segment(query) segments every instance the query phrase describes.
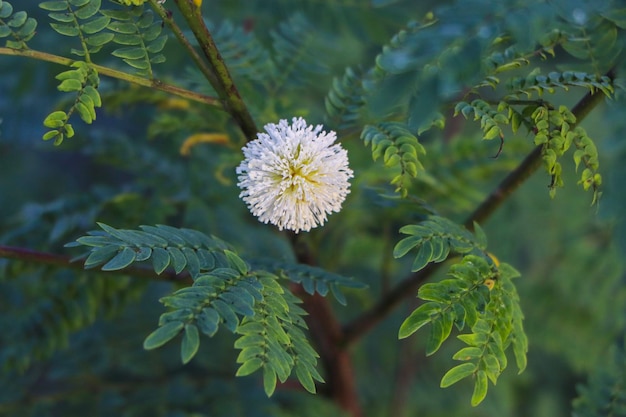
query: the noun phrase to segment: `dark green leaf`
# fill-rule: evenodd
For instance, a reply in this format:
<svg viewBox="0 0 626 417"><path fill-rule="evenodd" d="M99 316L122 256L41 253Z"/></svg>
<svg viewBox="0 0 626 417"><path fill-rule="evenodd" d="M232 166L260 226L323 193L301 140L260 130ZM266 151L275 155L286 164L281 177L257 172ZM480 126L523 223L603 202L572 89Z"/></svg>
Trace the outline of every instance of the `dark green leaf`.
<svg viewBox="0 0 626 417"><path fill-rule="evenodd" d="M239 320L236 315L231 308L224 302L220 300L217 300L212 303L212 307L218 312L220 316L223 320L225 327L234 333L239 324Z"/></svg>
<svg viewBox="0 0 626 417"><path fill-rule="evenodd" d="M411 271L414 272L418 271L424 268L430 261L433 254L433 247L430 241L425 240L419 248L411 268Z"/></svg>
<svg viewBox="0 0 626 417"><path fill-rule="evenodd" d="M208 307L210 308L204 308L201 312L197 317L196 322L202 332L208 336L212 337L218 330L219 321L220 319L219 315L215 309Z"/></svg>
<svg viewBox="0 0 626 417"><path fill-rule="evenodd" d="M157 274L161 274L170 264L170 256L168 251L164 249L159 247L154 247L152 253L152 262L154 270Z"/></svg>
<svg viewBox="0 0 626 417"><path fill-rule="evenodd" d="M84 266L86 268L91 268L109 261L115 255L123 248L119 246L105 246L103 247L97 248L92 251L85 261Z"/></svg>
<svg viewBox="0 0 626 417"><path fill-rule="evenodd" d="M185 329L181 346L181 359L183 364L188 363L196 354L198 350L200 345L198 328L192 324L186 324Z"/></svg>
<svg viewBox="0 0 626 417"><path fill-rule="evenodd" d="M113 271L122 269L128 266L134 262L136 257L136 252L129 247L125 247L101 268L104 271Z"/></svg>
<svg viewBox="0 0 626 417"><path fill-rule="evenodd" d="M175 247L168 247L167 250L170 256L171 263L176 273L177 274L181 273L185 268L187 264L187 261L181 250Z"/></svg>
<svg viewBox="0 0 626 417"><path fill-rule="evenodd" d="M154 331L145 339L143 345L144 349L149 350L157 348L163 345L175 337L184 327L184 323L173 321L165 324Z"/></svg>

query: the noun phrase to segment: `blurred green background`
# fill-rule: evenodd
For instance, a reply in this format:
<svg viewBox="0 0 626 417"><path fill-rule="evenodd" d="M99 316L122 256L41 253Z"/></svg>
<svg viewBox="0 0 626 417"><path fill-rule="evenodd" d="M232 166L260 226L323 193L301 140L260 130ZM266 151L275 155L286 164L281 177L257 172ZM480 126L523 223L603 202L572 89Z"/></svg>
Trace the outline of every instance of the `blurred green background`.
<svg viewBox="0 0 626 417"><path fill-rule="evenodd" d="M577 177L569 160L564 170L566 185L553 200L547 195L548 175L539 171L511 197L485 225L492 253L523 273L517 281L530 345L528 368L521 376L509 368L477 409L469 406L472 384L466 381L443 390L438 385L460 343L452 337L437 354L426 359L421 334L398 342L396 330L415 305L412 298L353 348L358 387L367 416L469 417L473 416L548 417L570 416L577 385L586 383L589 373L610 364L609 347L624 339L626 295L624 260L625 246L626 121L623 95L601 105L582 123L598 146L604 183L599 207L590 207L590 195L576 185ZM41 140L45 116L71 99L56 90L58 66L0 54L0 244L60 254L71 253L63 245L93 229L96 221L127 228L158 223L189 227L224 238L249 255L291 257L287 241L251 217L237 195L234 172L242 142L225 116L196 104L179 111L166 97L100 77L104 105L92 127L76 122L77 135L57 147ZM171 291L174 284L56 269L0 258L0 416L100 416L339 415L333 405L318 397L280 389L272 400L265 399L258 377L234 378L236 352L228 335L203 340L200 353L189 366L181 366L176 345L146 353L141 341L155 326L162 309L157 299ZM419 17L443 2L205 1L203 14L215 27L224 29L226 20L268 43L280 24L296 15L303 17L318 49L308 59L321 65L317 76L297 86L268 93L243 86L244 98L258 108L268 100L276 118L305 113L312 123L323 123L325 95L346 66L370 66L383 45L404 25L408 17ZM309 238L321 263L371 285L368 291L350 293L348 307L335 306L345 322L373 304L380 294L408 273L410 263L390 260L398 228L414 219L410 205L394 207L406 217L379 221L390 202L377 196L388 176L353 132L339 132L357 176L343 213L332 215L327 228L314 231ZM502 155L494 159L498 144L481 141L477 126L468 122L454 135L434 134L425 138L427 171L448 189L438 191L417 183L427 202L455 220L462 221L498 181L532 149L532 139L521 135L506 139ZM157 68L157 77L208 93L172 38L165 50L168 60ZM36 1L12 3L40 21L38 32L30 48L62 53L65 40L52 33ZM188 157L178 151L189 135L214 129L230 132L230 145L198 145ZM93 292L94 305L80 307L71 305L84 291ZM554 99L573 106L584 92L573 90ZM56 315L76 308L76 323L68 325ZM255 114L259 125L270 121L268 110ZM100 288L92 289L94 279L101 281Z"/></svg>

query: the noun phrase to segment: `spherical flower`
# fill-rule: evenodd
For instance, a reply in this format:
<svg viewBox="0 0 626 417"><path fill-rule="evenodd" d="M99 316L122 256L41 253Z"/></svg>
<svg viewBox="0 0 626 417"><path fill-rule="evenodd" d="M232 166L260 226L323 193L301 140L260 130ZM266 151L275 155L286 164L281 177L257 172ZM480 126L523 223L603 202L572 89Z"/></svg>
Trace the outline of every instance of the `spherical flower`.
<svg viewBox="0 0 626 417"><path fill-rule="evenodd" d="M282 230L307 231L325 223L328 214L339 211L349 191L349 179L353 177L353 172L348 166L347 152L338 144L334 144L336 137L335 131L326 132L322 130L322 126L308 126L303 118L293 118L291 126L284 118L277 124L270 123L265 126L266 133L258 133L257 139L248 143L243 149L245 158L236 170L238 177L238 185L242 190L240 196L246 203L252 213L265 223L272 223Z"/></svg>

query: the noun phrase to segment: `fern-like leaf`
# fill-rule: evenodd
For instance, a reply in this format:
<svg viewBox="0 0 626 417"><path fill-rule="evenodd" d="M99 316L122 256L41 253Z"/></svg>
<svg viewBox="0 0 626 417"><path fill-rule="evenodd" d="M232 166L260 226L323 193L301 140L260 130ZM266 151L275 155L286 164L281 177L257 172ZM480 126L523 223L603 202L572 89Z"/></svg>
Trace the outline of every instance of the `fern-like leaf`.
<svg viewBox="0 0 626 417"><path fill-rule="evenodd" d="M100 14L101 0L55 0L43 2L39 5L41 8L50 12L48 15L54 22L50 25L56 32L64 36L79 38L81 49L72 48L71 53L84 58L86 62L91 62L91 55L100 51L102 47L113 39L114 35L103 31L110 22L110 18Z"/></svg>
<svg viewBox="0 0 626 417"><path fill-rule="evenodd" d="M101 98L97 89L99 84L99 77L97 71L94 66L82 61L77 61L72 64L73 69L65 71L57 75L56 79L62 82L57 87L58 91L76 93L76 100L67 112L59 110L53 112L47 116L43 123L45 127L50 128L43 136L43 140L54 140L54 145L60 145L66 137L70 138L74 136L74 130L69 120L73 113L77 113L85 123L90 124L96 119L96 113L95 108L102 106Z"/></svg>
<svg viewBox="0 0 626 417"><path fill-rule="evenodd" d="M4 38L11 37L5 43L6 47L14 49L28 49L27 42L31 40L36 33L37 21L33 18L28 16L25 11L14 12L13 6L9 2L0 0L0 38Z"/></svg>
<svg viewBox="0 0 626 417"><path fill-rule="evenodd" d="M418 225L408 225L401 228L400 232L409 236L399 241L394 248L393 254L396 259L404 256L413 249L417 250L411 270L415 272L421 270L430 262L441 262L447 259L450 253L465 254L473 251L484 252L487 245L486 238L479 225L475 224L476 234L474 235L466 229L445 218L437 216L432 216Z"/></svg>
<svg viewBox="0 0 626 417"><path fill-rule="evenodd" d="M413 178L417 177L418 173L425 170L417 155L426 153L425 149L419 142L417 137L411 133L407 126L401 123L393 122L383 122L376 125L369 125L365 126L361 134L361 138L367 147L371 145L373 159L376 160L382 156L385 167L400 167L400 172L391 180L391 184L396 185L396 192L400 193L402 197L406 197L408 193L408 188Z"/></svg>
<svg viewBox="0 0 626 417"><path fill-rule="evenodd" d="M474 376L475 387L470 403L476 406L486 397L489 379L494 385L507 364L506 351L510 346L513 351L519 371L523 371L526 365L527 340L522 323L523 317L519 304L519 298L511 279L519 275L511 266L494 261L490 262L484 257L469 254L450 268L449 274L451 278L434 283L423 284L418 293L418 297L427 302L416 309L402 324L399 331L399 337L404 338L409 336L427 324L431 324L426 346L426 355L433 355L450 335L454 324L460 330L470 328L471 332L457 336L468 346L458 351L452 358L467 362L452 368L442 377L441 386L447 387L469 376Z"/></svg>
<svg viewBox="0 0 626 417"><path fill-rule="evenodd" d="M153 78L153 64L165 62L165 56L161 53L166 44L167 36L161 35L162 27L161 22L155 22L153 12L142 7L135 7L122 10L101 10L102 14L112 20L107 28L114 33L113 42L123 47L113 50L112 55L121 59L135 70L137 74Z"/></svg>
<svg viewBox="0 0 626 417"><path fill-rule="evenodd" d="M329 69L323 60L319 58L320 54L317 43L315 27L301 14L295 14L286 21L280 24L277 30L271 32L272 44L276 66L280 68L272 85L272 89L276 91L286 85L297 85L310 84L313 77L328 73Z"/></svg>
<svg viewBox="0 0 626 417"><path fill-rule="evenodd" d="M328 124L339 129L347 129L355 126L360 118L363 109L366 103L365 94L365 89L363 85L363 77L350 67L345 70L343 77L333 79L332 87L325 99L326 116Z"/></svg>
<svg viewBox="0 0 626 417"><path fill-rule="evenodd" d="M255 315L245 317L236 332L242 336L235 342L235 347L241 350L237 362L241 364L237 372L238 376L248 375L258 370L262 370L265 393L269 396L274 392L277 381L285 382L294 369L297 377L303 386L310 392L316 392L314 380L324 382L316 369L318 355L311 347L302 330L307 328L301 317L306 313L297 304L302 302L291 294L284 291L272 276L261 276L259 281L263 284L262 299L257 305Z"/></svg>
<svg viewBox="0 0 626 417"><path fill-rule="evenodd" d="M122 230L100 223L101 231L90 232L88 236L81 237L68 246L84 245L92 248L89 255L85 261L85 267L90 269L101 265L103 270L119 270L127 267L133 263L151 260L154 271L158 274L162 273L168 266L172 267L177 274L186 269L194 280L202 273L212 271L217 268L229 267L237 270L245 268L241 263L239 258L228 251L226 243L214 237L210 237L200 232L189 229L179 229L164 225L152 226L141 226L141 230Z"/></svg>
<svg viewBox="0 0 626 417"><path fill-rule="evenodd" d="M363 289L368 286L360 282L325 270L321 268L307 265L273 261L255 260L252 262L254 269L262 269L273 272L281 277L302 285L305 292L311 295L317 293L325 297L330 291L337 301L343 305L347 304L345 296L340 287L358 289Z"/></svg>

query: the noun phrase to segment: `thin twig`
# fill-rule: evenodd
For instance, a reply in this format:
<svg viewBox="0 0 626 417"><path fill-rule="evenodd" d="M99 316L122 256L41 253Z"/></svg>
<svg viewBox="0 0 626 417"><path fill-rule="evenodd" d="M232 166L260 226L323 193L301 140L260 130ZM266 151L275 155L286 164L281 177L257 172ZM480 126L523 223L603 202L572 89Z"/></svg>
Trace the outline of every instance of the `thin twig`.
<svg viewBox="0 0 626 417"><path fill-rule="evenodd" d="M103 66L94 64L89 64L97 70L98 74L118 79L142 86L148 87L181 97L194 101L202 103L224 110L221 101L216 98L197 93L165 83L157 79L150 79L130 74ZM8 55L25 57L39 60L66 66L70 66L76 61L72 59L31 49L22 50L3 47L0 47L0 55Z"/></svg>
<svg viewBox="0 0 626 417"><path fill-rule="evenodd" d="M224 102L226 110L233 117L248 140L254 139L258 131L255 123L237 88L221 55L215 43L211 34L206 26L199 8L189 0L174 0L177 6L197 40L201 49L211 68L210 74L205 74L208 80L216 91L218 95Z"/></svg>

